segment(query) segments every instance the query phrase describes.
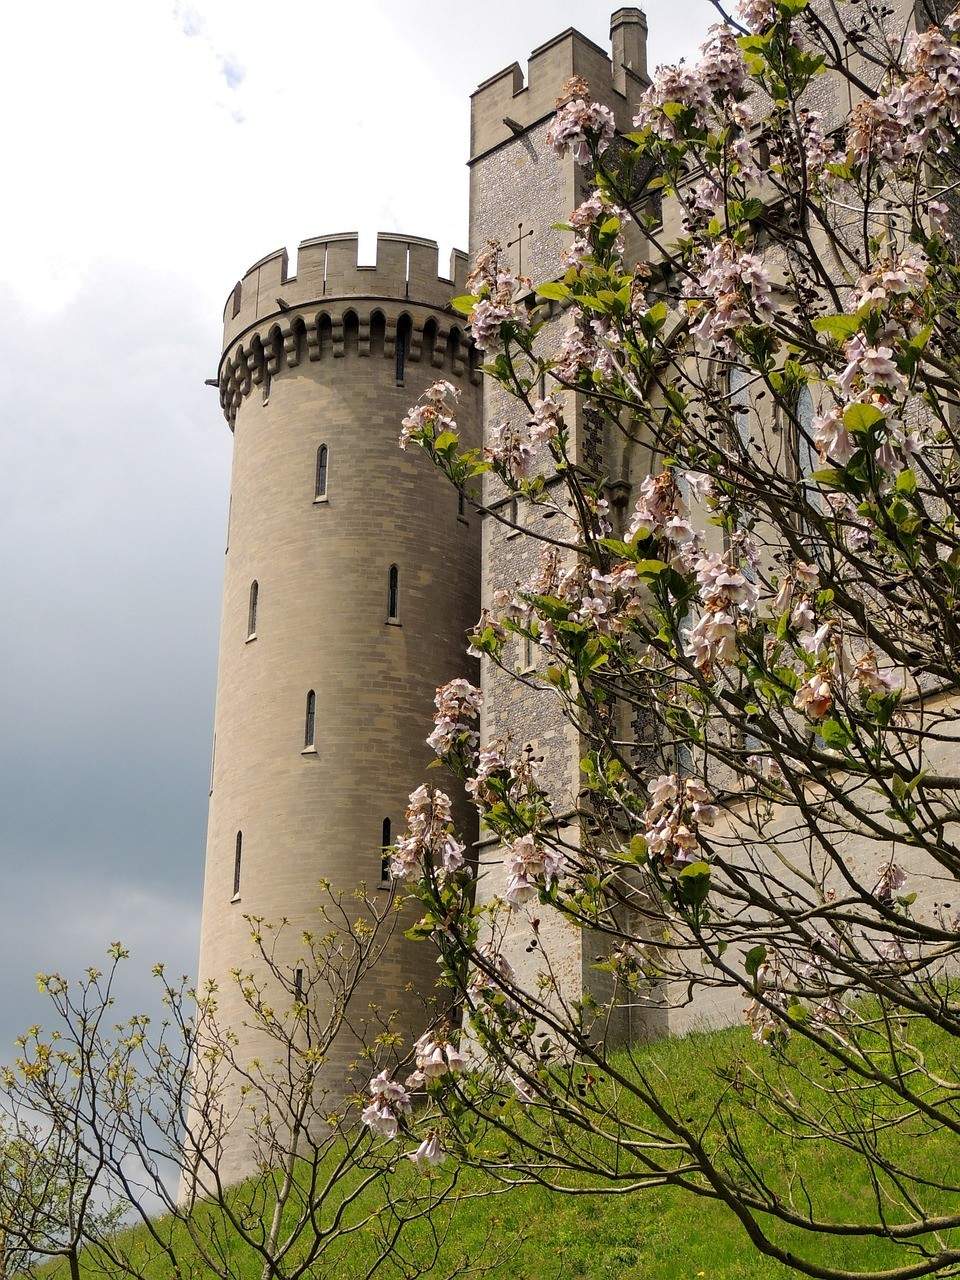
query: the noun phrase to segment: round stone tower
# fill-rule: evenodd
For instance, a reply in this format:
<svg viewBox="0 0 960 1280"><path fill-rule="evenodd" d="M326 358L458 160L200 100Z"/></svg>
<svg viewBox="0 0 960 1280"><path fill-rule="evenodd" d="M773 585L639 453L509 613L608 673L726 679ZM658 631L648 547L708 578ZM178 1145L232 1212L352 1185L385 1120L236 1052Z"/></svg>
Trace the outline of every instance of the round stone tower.
<svg viewBox="0 0 960 1280"><path fill-rule="evenodd" d="M427 778L433 695L438 685L457 676L476 677L463 638L479 614L479 519L417 450L399 451L401 417L434 380L447 378L462 391L459 418L465 447L480 444L479 380L469 345L448 303L465 288L466 255L454 252L450 280L438 277L436 243L406 236L379 235L376 266L357 266L357 236L332 234L300 244L296 276L288 276L285 250L256 262L228 297L218 378L221 400L234 440L201 936L200 979L219 979L221 1018L236 1029L243 1055L245 1010L228 973L251 962L248 913L272 922L289 919L289 964L296 965L301 930L319 928L322 877L347 893L364 881L371 894L390 890L382 875L382 846L402 831L407 794ZM398 1014L398 1028L409 1037L423 1029L423 1003L437 976L431 949L405 940L399 929L372 985L357 994L358 1017L370 1001ZM230 1181L250 1170L250 1149L240 1134L225 1150L220 1175ZM328 1061L326 1084L336 1093L358 1046L343 1040ZM461 807L457 824L468 833L477 818Z"/></svg>

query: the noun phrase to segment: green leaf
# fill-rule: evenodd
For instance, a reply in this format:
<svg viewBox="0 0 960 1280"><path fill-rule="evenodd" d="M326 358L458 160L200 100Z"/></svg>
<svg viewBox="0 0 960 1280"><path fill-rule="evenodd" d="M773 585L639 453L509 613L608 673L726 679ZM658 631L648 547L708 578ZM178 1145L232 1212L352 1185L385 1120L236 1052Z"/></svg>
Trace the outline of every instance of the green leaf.
<svg viewBox="0 0 960 1280"><path fill-rule="evenodd" d="M907 469L898 474L895 484L896 490L902 493L912 494L916 492L917 488L917 482L915 473L911 469Z"/></svg>
<svg viewBox="0 0 960 1280"><path fill-rule="evenodd" d="M435 931L436 923L430 916L425 916L410 928L404 932L404 936L410 940L415 941L422 941L430 938Z"/></svg>
<svg viewBox="0 0 960 1280"><path fill-rule="evenodd" d="M648 847L646 839L642 835L636 834L631 838L629 849L630 854L636 862L642 862L646 860L648 853Z"/></svg>
<svg viewBox="0 0 960 1280"><path fill-rule="evenodd" d="M848 338L858 331L860 327L860 320L858 316L846 314L832 314L814 318L813 327L816 331L841 340Z"/></svg>
<svg viewBox="0 0 960 1280"><path fill-rule="evenodd" d="M637 561L635 566L637 574L643 577L654 578L670 568L665 562L655 559L642 559Z"/></svg>
<svg viewBox="0 0 960 1280"><path fill-rule="evenodd" d="M434 440L434 449L438 452L444 452L459 443L459 437L457 433L451 430L447 430Z"/></svg>
<svg viewBox="0 0 960 1280"><path fill-rule="evenodd" d="M858 403L851 405L844 411L843 418L844 424L849 431L857 433L866 431L885 418L883 412L874 405Z"/></svg>
<svg viewBox="0 0 960 1280"><path fill-rule="evenodd" d="M848 745L852 740L849 730L837 718L831 718L826 720L820 725L819 732L822 739L827 746L834 749L839 749Z"/></svg>
<svg viewBox="0 0 960 1280"><path fill-rule="evenodd" d="M704 876L709 876L711 873L710 865L704 861L697 861L684 867L680 874L681 878L691 879Z"/></svg>
<svg viewBox="0 0 960 1280"><path fill-rule="evenodd" d="M464 315L470 315L478 299L473 295L467 294L455 297L450 304L455 310Z"/></svg>
<svg viewBox="0 0 960 1280"><path fill-rule="evenodd" d="M668 313L668 307L666 302L661 300L648 309L646 313L646 318L659 328L666 320Z"/></svg>
<svg viewBox="0 0 960 1280"><path fill-rule="evenodd" d="M678 885L681 899L687 905L697 909L706 900L710 887L711 869L708 863L701 861L689 864L681 871L678 877Z"/></svg>
<svg viewBox="0 0 960 1280"><path fill-rule="evenodd" d="M767 955L767 950L765 946L761 944L750 949L745 956L744 965L746 973L752 978L756 978L756 976Z"/></svg>
<svg viewBox="0 0 960 1280"><path fill-rule="evenodd" d="M569 287L558 282L547 282L537 287L536 292L538 297L553 301L564 301L571 297L571 291Z"/></svg>

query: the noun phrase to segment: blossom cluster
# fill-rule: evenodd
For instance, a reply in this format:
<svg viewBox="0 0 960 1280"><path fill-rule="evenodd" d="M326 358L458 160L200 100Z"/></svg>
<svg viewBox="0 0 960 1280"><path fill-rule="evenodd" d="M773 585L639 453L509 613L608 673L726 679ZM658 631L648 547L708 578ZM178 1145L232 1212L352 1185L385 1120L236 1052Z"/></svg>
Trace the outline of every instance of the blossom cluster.
<svg viewBox="0 0 960 1280"><path fill-rule="evenodd" d="M748 27L755 33L761 33L777 20L777 8L775 0L741 0L738 8L739 16Z"/></svg>
<svg viewBox="0 0 960 1280"><path fill-rule="evenodd" d="M402 421L399 442L401 449L406 449L409 443L435 439L445 431L457 433L457 425L454 414L461 392L448 381L439 380L424 392L415 406L411 407Z"/></svg>
<svg viewBox="0 0 960 1280"><path fill-rule="evenodd" d="M469 749L475 748L479 740L477 732L471 725L478 719L483 700L483 696L480 690L466 680L458 678L448 682L436 690L435 701L434 729L427 739L428 745L440 756L446 755L457 745L463 745Z"/></svg>
<svg viewBox="0 0 960 1280"><path fill-rule="evenodd" d="M371 1078L370 1087L371 1100L361 1114L361 1121L365 1126L387 1138L393 1138L397 1135L400 1119L410 1114L412 1107L412 1101L407 1088L390 1078L386 1070Z"/></svg>
<svg viewBox="0 0 960 1280"><path fill-rule="evenodd" d="M608 107L596 102L587 101L589 86L581 77L573 77L565 86L555 117L547 133L546 142L562 159L570 150L576 163L585 165L591 162L591 142L600 150L613 139L616 126L613 114Z"/></svg>
<svg viewBox="0 0 960 1280"><path fill-rule="evenodd" d="M529 288L529 281L512 273L501 266L502 247L498 241L490 241L476 259L473 270L467 279L467 285L478 293L478 299L471 310L469 325L474 342L479 349L494 353L499 352L503 345L502 327L506 324L521 330L529 329L530 319L528 309L517 297L525 288Z"/></svg>
<svg viewBox="0 0 960 1280"><path fill-rule="evenodd" d="M565 872L565 861L562 855L536 839L534 835L528 833L512 842L506 849L505 859L507 876L505 898L513 906L521 905L538 896L541 888L549 890Z"/></svg>
<svg viewBox="0 0 960 1280"><path fill-rule="evenodd" d="M605 377L612 377L617 371L616 355L621 347L619 336L606 316L596 316L589 320L581 315L577 323L566 331L556 355L554 366L554 376L563 383L577 383L583 374L596 372Z"/></svg>
<svg viewBox="0 0 960 1280"><path fill-rule="evenodd" d="M941 151L953 145L953 134L960 124L960 47L945 37L941 29L932 27L911 34L906 44L901 77L880 98L858 102L852 111L847 136L848 145L856 161L861 164L882 160L896 165L932 150ZM958 17L956 12L942 24L949 31L955 31Z"/></svg>
<svg viewBox="0 0 960 1280"><path fill-rule="evenodd" d="M678 136L676 121L664 109L669 104L678 104L693 110L696 122L701 127L706 126L711 115L719 113L743 127L749 123L749 113L741 98L747 82L746 68L733 30L724 24L717 24L710 29L707 40L701 47L699 61L691 65L664 66L657 69L650 86L643 96L634 121L636 127L641 129L649 126L657 136L671 141Z"/></svg>
<svg viewBox="0 0 960 1280"><path fill-rule="evenodd" d="M438 1079L448 1074L457 1075L465 1069L467 1062L442 1029L426 1031L417 1041L414 1047L416 1073L410 1078L417 1083Z"/></svg>
<svg viewBox="0 0 960 1280"><path fill-rule="evenodd" d="M824 720L835 704L835 686L838 681L851 679L863 698L875 694L884 695L896 692L901 687L894 671L880 671L875 650L865 649L855 660L844 647L832 621L828 619L818 623L811 596L820 581L817 567L797 559L782 581L772 603L775 615L789 614L789 621L798 649L813 660L816 665L813 670L806 670L793 698L793 706L812 721Z"/></svg>
<svg viewBox="0 0 960 1280"><path fill-rule="evenodd" d="M699 826L712 826L719 813L711 795L702 784L692 778L682 779L676 772L659 776L647 784L650 800L643 814L644 834L650 857L665 867L681 867L694 861L701 856L699 845Z"/></svg>
<svg viewBox="0 0 960 1280"><path fill-rule="evenodd" d="M744 325L772 321L774 311L771 280L768 271L758 255L744 250L731 239L724 237L704 252L700 268L685 284L684 293L692 310L701 313L691 332L706 350L730 356L736 354L735 333Z"/></svg>
<svg viewBox="0 0 960 1280"><path fill-rule="evenodd" d="M732 547L727 553L703 552L694 565L703 610L697 623L683 631L684 653L705 678L709 678L715 665L729 665L735 661L737 652L736 638L740 620L754 618L759 597L759 588L734 563L735 552ZM748 540L741 539L742 550L748 545Z"/></svg>
<svg viewBox="0 0 960 1280"><path fill-rule="evenodd" d="M627 216L625 210L612 203L604 192L596 190L571 213L569 223L575 234L574 242L563 252L563 262L566 267L578 268L594 253L594 246L591 240L591 233L595 232L600 222L615 217L623 221ZM622 232L618 232L611 247L614 255L622 256L625 246Z"/></svg>
<svg viewBox="0 0 960 1280"><path fill-rule="evenodd" d="M676 479L672 471L664 471L658 474L645 477L640 486L638 497L625 535L628 542L633 540L643 529L663 539L677 548L687 548L679 567L690 568L690 553L699 549L700 539L690 522L688 508L682 496ZM691 488L701 496L708 497L710 492L709 481L705 488L703 482L707 478L694 477ZM691 473L687 473L687 483L691 483Z"/></svg>
<svg viewBox="0 0 960 1280"><path fill-rule="evenodd" d="M465 847L456 837L452 829L451 801L444 792L421 785L410 796L406 811L407 831L396 841L391 860L391 874L398 879L404 879L415 873L424 862L440 865L445 873L451 874L463 867Z"/></svg>
<svg viewBox="0 0 960 1280"><path fill-rule="evenodd" d="M531 414L524 423L503 422L489 428L484 455L498 467L507 478L520 482L529 477L533 469L538 446L557 439L563 427L562 408L553 395L534 401Z"/></svg>
<svg viewBox="0 0 960 1280"><path fill-rule="evenodd" d="M395 1082L385 1069L372 1078L369 1085L370 1101L361 1113L361 1122L373 1132L389 1139L397 1138L401 1120L407 1118L413 1109L409 1089L421 1087L425 1077L422 1072L414 1072L403 1085ZM419 1168L423 1169L440 1163L444 1156L436 1131L431 1131L414 1152L409 1153L408 1158Z"/></svg>

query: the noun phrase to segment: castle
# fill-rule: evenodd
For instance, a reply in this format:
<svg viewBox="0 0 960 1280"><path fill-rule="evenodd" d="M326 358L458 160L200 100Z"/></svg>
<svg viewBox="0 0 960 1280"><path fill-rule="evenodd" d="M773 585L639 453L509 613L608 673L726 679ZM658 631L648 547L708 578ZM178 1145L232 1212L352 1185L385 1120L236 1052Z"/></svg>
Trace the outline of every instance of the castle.
<svg viewBox="0 0 960 1280"><path fill-rule="evenodd" d="M221 980L220 1017L244 1039L245 1010L239 992L223 979L250 955L248 916L292 922L287 965L297 966L296 937L316 922L325 877L337 891L390 889L384 849L400 831L407 796L427 778L433 693L457 675L477 680L476 663L465 654L465 634L494 595L528 575L537 552L519 533L526 520L550 518L517 508L496 477L486 477L481 508L508 518L483 518L418 455L397 449L398 427L408 407L440 376L460 389L459 427L465 448L481 444L483 428L511 412L499 388L481 378L475 354L450 301L465 290L467 255L454 252L447 277L439 276L436 244L413 236L379 235L375 265L358 265L356 235L320 236L300 244L293 277L283 249L255 262L227 297L217 385L234 443L202 924L200 978ZM546 145L546 136L563 84L579 74L627 132L646 84L646 20L640 8L626 7L612 14L610 53L570 28L533 51L525 77L516 63L484 81L472 95L470 154L470 254L499 239L515 267L538 281L558 275L565 233L553 230L588 193L584 171ZM569 817L568 838L575 841L580 743L558 709L535 688L519 684L492 667L484 673L483 739L531 743ZM357 995L395 1012L407 1038L423 1030L423 999L436 978L433 955L397 932L375 976ZM622 514L649 461L612 440L578 406L568 414L578 457L595 464L603 457L612 510ZM546 922L540 938L571 997L600 982L583 941ZM250 1170L251 1151L242 1139L224 1151L221 1174L229 1179ZM324 1068L331 1080L346 1073L357 1044L342 1036ZM454 820L466 840L478 839L477 817L455 787ZM518 670L536 669L536 653L516 653ZM618 1035L662 1029L631 1026L624 1010ZM544 344L558 340L559 315L544 330ZM498 888L494 872L480 887L488 895Z"/></svg>

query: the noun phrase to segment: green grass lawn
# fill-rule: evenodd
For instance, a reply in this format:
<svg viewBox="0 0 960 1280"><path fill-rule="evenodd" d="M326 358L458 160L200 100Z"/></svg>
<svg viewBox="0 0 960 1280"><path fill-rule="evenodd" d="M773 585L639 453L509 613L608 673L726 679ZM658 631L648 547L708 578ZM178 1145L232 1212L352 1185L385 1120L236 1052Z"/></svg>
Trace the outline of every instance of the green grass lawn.
<svg viewBox="0 0 960 1280"><path fill-rule="evenodd" d="M478 1173L467 1171L459 1187L473 1196L437 1210L432 1225L445 1239L439 1264L425 1273L436 1277L465 1274L471 1264L493 1280L546 1280L579 1276L586 1280L775 1280L797 1272L756 1254L740 1224L722 1204L665 1186L627 1195L561 1194L526 1185L493 1195L475 1195L494 1186ZM786 1141L771 1134L747 1102L740 1106L737 1128L763 1171L785 1189L799 1168L815 1193L821 1213L853 1220L876 1219L875 1203L863 1164L836 1144L820 1140ZM770 1067L769 1052L756 1046L742 1029L658 1042L638 1054L643 1071L655 1072L689 1121L708 1115L721 1085L719 1073L738 1065ZM801 1232L777 1228L777 1241L814 1261L859 1271L905 1264L908 1255L885 1242L845 1241L836 1237L802 1238ZM885 1136L883 1150L902 1159L916 1173L935 1179L939 1171L950 1170L955 1185L960 1162L955 1138L908 1121ZM347 1280L364 1275L373 1254L372 1244L356 1234L310 1274ZM950 1047L930 1035L923 1047L942 1074L956 1078ZM426 1257L428 1227L421 1223L408 1228L403 1252ZM882 1099L855 1089L848 1104L875 1118L882 1118ZM830 1114L831 1098L814 1083L798 1085L797 1093ZM938 1212L958 1208L944 1193L924 1191L926 1208ZM257 1260L238 1251L235 1257L244 1280L260 1277ZM822 1072L829 1069L797 1041L798 1062ZM151 1280L169 1280L169 1264L159 1264L144 1272ZM132 1232L126 1240L135 1255L140 1232ZM381 1273L393 1279L405 1273L389 1266ZM50 1274L60 1280L66 1269L55 1266ZM412 1166L402 1178L419 1178ZM836 1080L845 1091L850 1082Z"/></svg>

